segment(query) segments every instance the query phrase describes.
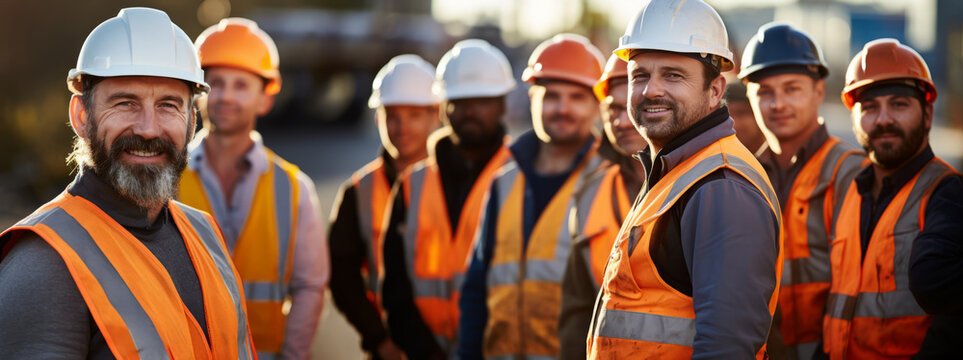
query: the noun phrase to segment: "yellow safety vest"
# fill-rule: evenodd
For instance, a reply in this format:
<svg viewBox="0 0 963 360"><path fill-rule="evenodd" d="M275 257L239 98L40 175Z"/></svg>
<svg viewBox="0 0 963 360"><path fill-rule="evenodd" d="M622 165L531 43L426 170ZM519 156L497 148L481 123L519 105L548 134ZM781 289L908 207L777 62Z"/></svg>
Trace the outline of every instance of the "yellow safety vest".
<svg viewBox="0 0 963 360"><path fill-rule="evenodd" d="M283 309L289 290L298 217L299 183L297 179L298 167L284 160L265 148L268 170L260 176L252 201L247 221L232 249L232 257L243 281L251 331L259 356L267 357L280 354L284 340L287 313ZM197 172L187 168L182 175L180 183L180 198L184 203L213 214L208 195Z"/></svg>
<svg viewBox="0 0 963 360"><path fill-rule="evenodd" d="M561 284L566 262L572 245L572 239L567 222L569 212L574 205L573 194L583 177L581 172L593 170L603 162L596 154L597 140L538 217L524 250L523 220L525 216L525 199L530 197L531 190L527 187L525 177L514 160L506 163L494 185L498 192L499 211L497 215L493 256L487 276L487 305L489 314L483 341L483 355L493 359L521 356L529 358L556 358L559 349L558 320L561 304Z"/></svg>

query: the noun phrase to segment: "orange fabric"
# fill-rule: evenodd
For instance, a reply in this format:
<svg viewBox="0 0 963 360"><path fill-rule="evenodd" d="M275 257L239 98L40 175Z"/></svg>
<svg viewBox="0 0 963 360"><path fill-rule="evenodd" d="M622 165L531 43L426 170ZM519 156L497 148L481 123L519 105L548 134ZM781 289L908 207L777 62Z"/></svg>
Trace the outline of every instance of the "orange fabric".
<svg viewBox="0 0 963 360"><path fill-rule="evenodd" d="M370 196L370 214L359 214L359 216L368 216L370 220L370 229L361 229L365 231L370 231L365 245L369 250L368 258L363 262L361 271L368 285L371 281L370 277L375 276L383 279L383 259L382 228L384 224L384 219L391 191L391 185L388 181L384 166L384 159L380 157L367 164L352 176L352 182L355 189L362 192L359 185L363 178L369 177L372 182ZM380 289L373 289L369 287L366 291L367 298L381 314L382 312L380 296ZM359 201L365 197L359 196Z"/></svg>
<svg viewBox="0 0 963 360"><path fill-rule="evenodd" d="M670 192L683 174L687 173L703 160L721 154L725 159L721 166L736 172L752 182L751 178L730 165L729 157L736 157L749 165L766 182L762 184L753 183L762 194L771 193L771 185L765 176L765 172L754 156L731 135L713 143L683 161L667 174L647 192L642 202L635 206L619 233L606 268L602 287L601 304L602 311L622 311L694 322L695 316L692 298L674 289L661 278L649 252L650 242L661 234L654 234L654 227L660 217L693 185L719 167L702 173L683 186L681 190L669 197ZM590 333L587 346L589 359L614 359L629 358L662 359L687 359L692 357L692 347L678 344L693 341L694 327L691 333L678 333L665 336L676 342L655 342L600 336L594 328ZM782 247L781 245L775 270L778 285L782 270ZM778 297L778 291L774 291L770 298L769 307L770 314L774 313ZM631 237L639 239L632 253L628 254L628 243ZM774 215L779 213L774 199L766 199ZM762 360L765 356L765 345L755 356ZM631 328L635 324L620 324ZM597 327L597 317L592 325ZM659 334L662 330L653 330Z"/></svg>
<svg viewBox="0 0 963 360"><path fill-rule="evenodd" d="M631 207L620 170L619 164L610 167L599 185L599 189L592 203L590 212L582 234L591 235L589 245L591 273L595 276L596 284L602 284L605 266L608 260L611 250L622 224L620 220L625 219ZM618 204L612 204L614 191ZM616 205L620 213L614 214Z"/></svg>
<svg viewBox="0 0 963 360"><path fill-rule="evenodd" d="M926 101L931 104L936 100L937 92L932 80L930 72L924 60L916 51L894 39L879 39L867 43L861 51L855 55L848 67L845 79L845 86L841 94L842 102L851 110L856 102L855 96L859 89L879 82L900 79L914 80L926 94Z"/></svg>
<svg viewBox="0 0 963 360"><path fill-rule="evenodd" d="M800 171L794 181L786 202L782 204L783 220L780 235L785 248L784 254L787 265L793 260L805 258L815 262L812 251L818 252L816 259L826 259L824 270L829 271L828 256L828 247L831 234L831 222L834 204L836 199L834 186L839 168L847 156L858 153L854 150L843 152L834 158L830 158L832 151L842 141L832 136L817 150ZM795 283L791 281L781 284L780 293L780 332L786 345L793 345L820 341L822 334L822 318L830 285L828 272L819 272L826 275L825 281L814 281ZM823 240L826 246L811 248L810 241L811 236ZM811 228L810 217L814 215L819 219L822 228L816 229ZM821 172L829 170L832 176L820 180ZM810 270L816 274L816 269L796 269L804 271ZM810 208L821 203L822 208Z"/></svg>
<svg viewBox="0 0 963 360"><path fill-rule="evenodd" d="M264 90L269 95L277 94L281 87L281 77L278 68L279 61L276 46L272 39L251 20L240 18L226 18L205 30L197 39L196 44L201 67L224 66L237 68L251 72L266 79L267 84Z"/></svg>
<svg viewBox="0 0 963 360"><path fill-rule="evenodd" d="M559 34L539 44L529 58L528 65L522 74L522 80L534 84L536 79L546 78L570 81L591 88L596 85L602 73L602 68L605 61L600 51L587 39L580 35L570 34Z"/></svg>
<svg viewBox="0 0 963 360"><path fill-rule="evenodd" d="M415 303L419 310L423 319L434 335L446 338L453 344L456 339L459 317L458 301L460 296L460 279L467 269L470 252L474 246L475 236L488 192L495 175L498 170L510 155L508 148L503 146L493 156L475 181L459 216L458 228L453 231L451 227L439 170L435 158L429 157L420 171L424 171L424 179L420 189L412 189L411 173L405 174L402 180L406 204L410 204L412 191L417 191L419 195L419 208L408 211L417 211L417 224L408 224L417 227L414 231L414 239L405 239L414 242L414 258L411 264L413 271L413 282L437 280L452 282L451 292L447 294L415 294Z"/></svg>
<svg viewBox="0 0 963 360"><path fill-rule="evenodd" d="M593 87L593 91L599 101L603 101L608 95L609 83L611 79L618 78L622 78L627 81L628 74L627 67L627 63L616 55L612 54L609 58L600 79L598 81Z"/></svg>
<svg viewBox="0 0 963 360"><path fill-rule="evenodd" d="M112 265L152 322L172 359L215 359L238 358L238 322L234 299L226 288L214 262L195 230L177 206L171 203L169 209L190 256L201 286L210 339L206 338L202 329L182 301L166 269L143 244L100 209L85 199L65 192L37 211L61 208L83 227ZM4 233L28 231L38 234L60 254L86 303L112 354L120 359L139 359L138 351L130 335L131 331L107 298L102 286L87 267L82 257L60 236L72 236L77 234L58 234L42 222L32 226L14 226ZM208 218L209 223L216 229L212 219ZM240 282L234 272L238 287Z"/></svg>
<svg viewBox="0 0 963 360"><path fill-rule="evenodd" d="M909 253L896 253L897 246L908 250L923 224L920 220L925 212L925 206L920 206L917 214L906 212L906 207L926 203L933 190L944 177L958 174L953 168L938 158L934 158L912 179L900 189L880 217L874 229L864 255L861 247L859 220L839 221L836 225L836 236L832 243L831 257L832 273L831 297L839 295L854 299L852 305L848 305L844 314L834 315L832 306L828 307L824 320L824 350L833 359L862 359L881 358L906 359L918 352L932 320L914 301L903 304L890 304L881 301L883 295L903 294L910 297L907 281ZM860 219L861 198L856 185L852 183L847 192L839 216L845 219ZM911 307L907 310L917 315L886 314L896 306ZM886 317L871 316L864 307L875 311ZM915 197L913 190L919 187L927 190ZM934 173L939 176L920 177ZM898 278L904 279L902 284L898 283ZM899 217L905 212L906 219ZM898 245L897 241L908 242Z"/></svg>

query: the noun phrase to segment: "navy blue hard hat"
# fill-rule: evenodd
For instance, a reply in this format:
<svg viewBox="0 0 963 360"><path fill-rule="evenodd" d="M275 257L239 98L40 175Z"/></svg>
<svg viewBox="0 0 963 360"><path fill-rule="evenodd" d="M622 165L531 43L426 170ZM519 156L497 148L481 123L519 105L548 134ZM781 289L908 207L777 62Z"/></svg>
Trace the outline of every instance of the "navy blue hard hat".
<svg viewBox="0 0 963 360"><path fill-rule="evenodd" d="M753 81L763 77L785 73L800 73L807 74L819 79L825 78L828 74L828 69L819 46L805 33L786 23L776 22L771 22L760 27L758 31L749 41L743 54L738 78Z"/></svg>

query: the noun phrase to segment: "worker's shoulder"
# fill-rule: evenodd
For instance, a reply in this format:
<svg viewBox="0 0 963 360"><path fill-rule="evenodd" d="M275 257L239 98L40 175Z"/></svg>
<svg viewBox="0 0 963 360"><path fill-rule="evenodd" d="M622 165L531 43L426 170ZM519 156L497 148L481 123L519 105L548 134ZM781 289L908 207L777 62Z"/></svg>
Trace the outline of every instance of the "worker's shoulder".
<svg viewBox="0 0 963 360"><path fill-rule="evenodd" d="M39 235L29 230L20 230L15 234L8 234L4 240L15 241L0 262L0 293L6 293L10 291L29 290L34 293L37 286L49 289L77 290L64 261L60 254ZM10 236L17 236L11 240Z"/></svg>
<svg viewBox="0 0 963 360"><path fill-rule="evenodd" d="M685 197L687 199L692 198L694 194L699 194L702 199L711 199L723 197L725 201L718 203L729 208L738 208L740 204L759 203L766 204L765 195L760 188L766 189L769 186L765 183L755 184L745 176L735 170L725 167L715 170L703 177L687 190Z"/></svg>

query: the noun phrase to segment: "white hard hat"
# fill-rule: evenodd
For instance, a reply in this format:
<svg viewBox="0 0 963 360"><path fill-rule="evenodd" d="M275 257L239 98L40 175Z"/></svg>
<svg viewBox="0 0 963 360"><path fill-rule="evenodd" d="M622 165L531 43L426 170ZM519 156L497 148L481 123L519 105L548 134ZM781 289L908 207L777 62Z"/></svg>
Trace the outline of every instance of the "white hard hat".
<svg viewBox="0 0 963 360"><path fill-rule="evenodd" d="M95 28L87 37L80 52L76 67L69 71L67 80L68 88L74 93L78 94L82 92L79 81L80 75L91 75L101 77L132 76L149 76L173 78L193 83L201 90L208 91L209 87L204 81L203 71L200 66L197 53L192 41L177 25L173 23L165 12L150 8L134 7L122 9L116 17L106 20Z"/></svg>
<svg viewBox="0 0 963 360"><path fill-rule="evenodd" d="M465 98L502 96L508 94L516 85L509 62L503 53L486 41L478 39L468 39L459 42L443 56L438 65L435 80L432 89L435 94L445 100L451 100Z"/></svg>
<svg viewBox="0 0 963 360"><path fill-rule="evenodd" d="M401 105L434 105L440 102L437 96L432 93L432 85L434 78L435 70L432 65L417 55L411 54L404 54L392 58L377 74L372 85L372 94L368 102L369 108L376 108L380 106Z"/></svg>
<svg viewBox="0 0 963 360"><path fill-rule="evenodd" d="M701 0L652 0L644 5L627 27L624 34L619 41L619 46L613 53L628 62L630 50L638 49L655 50L671 52L700 54L704 57L711 54L721 57L720 70L724 72L733 69L733 55L728 46L728 35L724 24L718 13L710 6Z"/></svg>

